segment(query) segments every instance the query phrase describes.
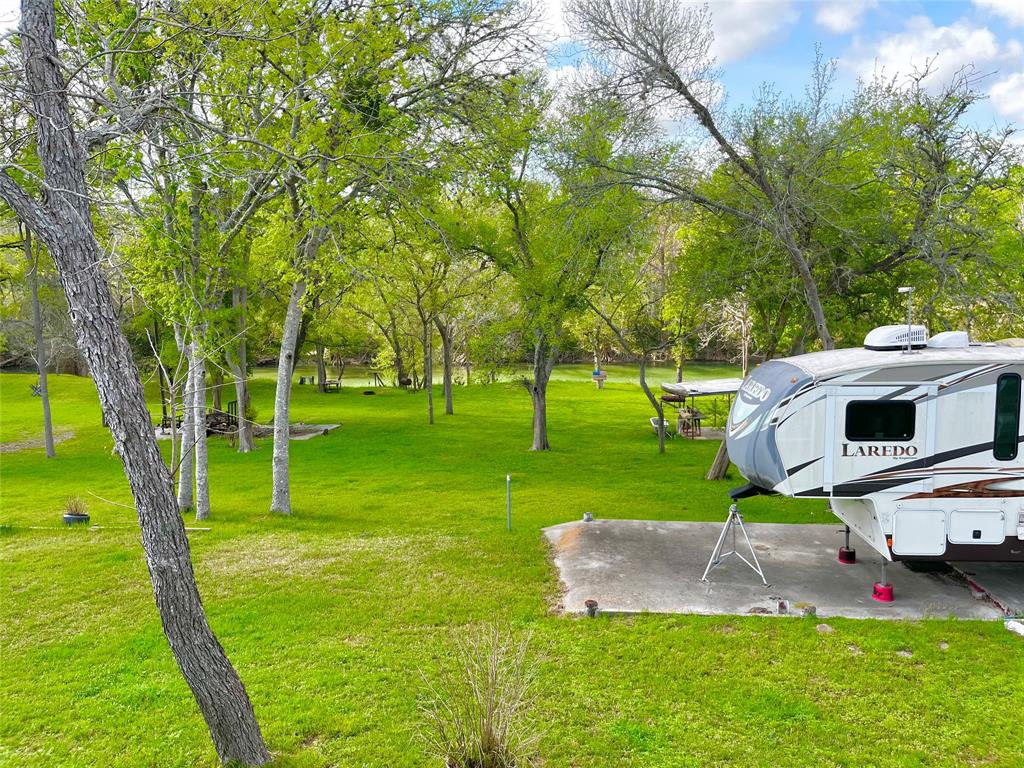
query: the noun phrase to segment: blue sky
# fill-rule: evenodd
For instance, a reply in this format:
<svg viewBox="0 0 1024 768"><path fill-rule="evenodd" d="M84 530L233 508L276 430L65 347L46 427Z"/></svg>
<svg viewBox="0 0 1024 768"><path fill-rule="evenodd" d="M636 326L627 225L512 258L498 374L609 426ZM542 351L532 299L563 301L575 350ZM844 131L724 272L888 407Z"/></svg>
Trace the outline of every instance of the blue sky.
<svg viewBox="0 0 1024 768"><path fill-rule="evenodd" d="M878 70L890 75L906 74L936 55L936 78L947 77L965 64L973 64L980 73L993 73L980 84L990 99L976 108L972 117L980 127L1013 123L1024 129L1024 0L988 0L932 2L869 0L817 0L711 0L710 5L716 38L712 53L716 55L730 107L749 103L766 80L784 94L802 95L815 56L815 45L820 43L824 57L838 61L837 93L850 93L859 77L869 77ZM547 26L562 42L561 52L573 50L573 34L562 18L560 0L547 0ZM551 61L554 69L570 64L570 57L556 54Z"/></svg>

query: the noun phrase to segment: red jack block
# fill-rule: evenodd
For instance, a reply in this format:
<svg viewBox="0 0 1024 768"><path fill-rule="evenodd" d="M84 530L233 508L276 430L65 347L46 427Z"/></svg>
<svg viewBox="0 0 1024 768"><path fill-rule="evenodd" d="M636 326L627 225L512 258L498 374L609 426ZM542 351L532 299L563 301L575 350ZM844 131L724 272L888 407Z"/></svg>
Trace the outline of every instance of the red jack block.
<svg viewBox="0 0 1024 768"><path fill-rule="evenodd" d="M856 551L855 549L843 546L838 549L838 562L842 564L856 564Z"/></svg>
<svg viewBox="0 0 1024 768"><path fill-rule="evenodd" d="M893 587L891 583L882 584L876 581L873 585L872 598L877 601L886 603L893 602L894 598Z"/></svg>

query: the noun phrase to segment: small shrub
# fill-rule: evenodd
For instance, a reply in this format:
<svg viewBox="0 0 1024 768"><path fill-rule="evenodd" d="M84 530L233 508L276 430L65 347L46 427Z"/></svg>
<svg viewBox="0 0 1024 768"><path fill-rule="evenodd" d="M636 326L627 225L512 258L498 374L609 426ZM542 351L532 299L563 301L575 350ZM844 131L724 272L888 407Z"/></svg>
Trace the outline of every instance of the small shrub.
<svg viewBox="0 0 1024 768"><path fill-rule="evenodd" d="M532 705L536 666L528 657L529 634L516 638L495 626L486 626L454 640L452 657L440 670L436 681L425 680L427 695L421 709L425 721L421 731L432 753L442 759L446 768L529 768L540 734L538 725L529 712Z"/></svg>
<svg viewBox="0 0 1024 768"><path fill-rule="evenodd" d="M67 499L65 503L65 513L71 515L83 515L87 514L87 503L80 497L75 496Z"/></svg>

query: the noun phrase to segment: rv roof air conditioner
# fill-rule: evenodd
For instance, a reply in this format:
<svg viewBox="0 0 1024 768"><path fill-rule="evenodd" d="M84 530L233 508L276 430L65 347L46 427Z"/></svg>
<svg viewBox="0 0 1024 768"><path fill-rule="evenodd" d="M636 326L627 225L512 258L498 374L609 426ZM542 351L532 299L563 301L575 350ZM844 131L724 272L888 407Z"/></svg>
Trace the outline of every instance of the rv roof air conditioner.
<svg viewBox="0 0 1024 768"><path fill-rule="evenodd" d="M971 344L969 334L963 331L947 331L936 334L928 340L927 345L930 348L950 349L959 348L968 348Z"/></svg>
<svg viewBox="0 0 1024 768"><path fill-rule="evenodd" d="M865 338L864 345L865 349L880 351L895 351L907 349L908 325L889 325L876 328L869 332ZM910 346L914 349L924 349L928 343L928 332L926 327L913 324L910 328Z"/></svg>

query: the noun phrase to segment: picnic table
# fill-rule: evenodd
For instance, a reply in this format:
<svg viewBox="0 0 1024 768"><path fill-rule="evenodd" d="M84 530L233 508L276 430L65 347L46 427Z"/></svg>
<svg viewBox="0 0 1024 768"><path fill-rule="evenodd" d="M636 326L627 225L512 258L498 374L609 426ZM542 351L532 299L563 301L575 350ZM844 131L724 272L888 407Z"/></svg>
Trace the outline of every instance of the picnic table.
<svg viewBox="0 0 1024 768"><path fill-rule="evenodd" d="M324 392L332 390L340 391L341 379L323 379Z"/></svg>
<svg viewBox="0 0 1024 768"><path fill-rule="evenodd" d="M677 408L677 433L692 438L702 436L702 421L707 417L696 407L696 398L701 397L727 396L731 407L731 397L738 391L743 379L733 378L731 379L718 379L699 381L663 383L661 387L664 393L661 397L662 402Z"/></svg>

